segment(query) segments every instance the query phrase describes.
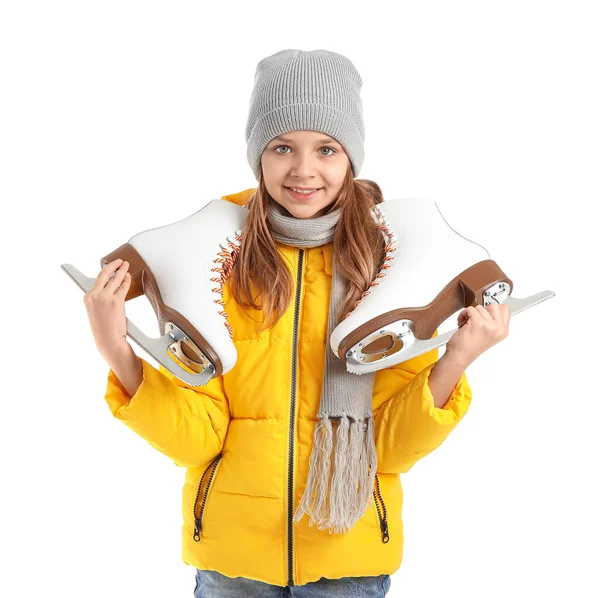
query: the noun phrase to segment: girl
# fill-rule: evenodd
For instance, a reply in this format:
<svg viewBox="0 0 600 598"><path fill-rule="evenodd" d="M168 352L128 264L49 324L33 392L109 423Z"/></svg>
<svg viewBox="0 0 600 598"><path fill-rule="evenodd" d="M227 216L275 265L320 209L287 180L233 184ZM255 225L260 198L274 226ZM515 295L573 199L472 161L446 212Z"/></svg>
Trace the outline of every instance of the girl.
<svg viewBox="0 0 600 598"><path fill-rule="evenodd" d="M134 353L126 338L125 301L131 280L127 262L114 261L105 267L84 299L96 344L110 367L105 397L112 414L187 471L183 491L183 560L196 568L195 597L384 597L390 588L390 575L400 568L403 546L401 474L440 445L467 412L472 395L464 370L479 355L507 336L510 313L508 305L469 306L458 315L458 329L438 361L437 350L375 373L358 376L345 372L345 365L331 353L328 340L334 326L355 306L381 269L385 253L384 239L368 211L384 199L377 183L356 179L363 160L364 131L360 93L362 79L348 58L327 50L283 50L258 62L246 131L247 156L259 186L221 198L249 208L235 265L221 276L222 300L238 356L235 368L200 387L190 387L161 366L158 370Z"/></svg>

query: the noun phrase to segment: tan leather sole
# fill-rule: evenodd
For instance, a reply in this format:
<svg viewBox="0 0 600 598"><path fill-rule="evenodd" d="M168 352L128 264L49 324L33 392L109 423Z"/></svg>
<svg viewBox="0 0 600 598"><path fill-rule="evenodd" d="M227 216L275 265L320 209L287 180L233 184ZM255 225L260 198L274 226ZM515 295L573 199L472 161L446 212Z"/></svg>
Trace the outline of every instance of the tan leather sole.
<svg viewBox="0 0 600 598"><path fill-rule="evenodd" d="M513 284L494 260L487 259L477 263L462 272L446 285L430 304L420 307L401 308L387 312L360 326L340 342L338 353L339 358L345 363L347 352L355 345L372 333L394 322L409 318L414 324L414 337L423 340L428 340L443 321L460 309L473 305L484 305L484 293L490 287L499 282L507 282L512 292ZM361 348L363 353L381 353L392 348L394 340L387 334Z"/></svg>
<svg viewBox="0 0 600 598"><path fill-rule="evenodd" d="M183 315L166 305L163 301L155 278L147 264L132 245L125 243L101 259L102 267L117 259L122 259L129 262L129 271L131 275L131 284L126 296L125 301L145 295L148 299L159 321L159 327L161 336L167 332L170 323L174 324L188 336L191 342L174 340L170 348L174 355L170 354L172 358L176 357L184 365L196 372L202 372L208 364L202 358L203 353L216 369L214 376L221 376L223 369L221 361L204 337L197 331Z"/></svg>

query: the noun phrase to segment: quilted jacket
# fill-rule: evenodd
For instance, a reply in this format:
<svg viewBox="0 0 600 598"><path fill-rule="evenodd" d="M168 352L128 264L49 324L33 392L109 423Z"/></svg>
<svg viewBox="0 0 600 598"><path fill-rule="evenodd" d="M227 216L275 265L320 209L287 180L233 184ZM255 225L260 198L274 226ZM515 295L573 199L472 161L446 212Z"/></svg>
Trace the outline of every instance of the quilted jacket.
<svg viewBox="0 0 600 598"><path fill-rule="evenodd" d="M134 396L130 398L113 371L109 369L105 398L113 416L186 471L182 495L182 560L199 569L216 570L229 577L244 577L280 586L301 585L321 579L392 574L399 569L403 554L402 488L400 476L442 443L466 413L473 395L464 372L443 408L435 408L427 379L438 358L438 349L376 373L372 399L378 460L378 469L369 509L347 534L334 534L308 525L308 515L295 525L291 520L304 491L323 378L332 269L332 242L323 246L305 249L278 244L278 250L291 271L294 286L293 301L274 328L257 333L260 311L249 310L249 318L232 297L226 281L223 296L238 356L237 364L229 372L195 388L179 380L159 364L158 370L142 358L143 380ZM247 190L220 198L243 206L256 189Z"/></svg>

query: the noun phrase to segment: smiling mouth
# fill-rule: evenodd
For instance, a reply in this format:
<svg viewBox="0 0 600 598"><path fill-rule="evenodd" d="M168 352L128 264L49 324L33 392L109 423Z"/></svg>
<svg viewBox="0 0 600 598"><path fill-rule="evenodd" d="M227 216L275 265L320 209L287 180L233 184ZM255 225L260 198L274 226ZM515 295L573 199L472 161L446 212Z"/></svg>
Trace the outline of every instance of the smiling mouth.
<svg viewBox="0 0 600 598"><path fill-rule="evenodd" d="M309 192L297 192L292 189L294 188L285 187L288 192L289 196L296 201L305 202L311 201L317 197L318 193L322 188L317 188Z"/></svg>

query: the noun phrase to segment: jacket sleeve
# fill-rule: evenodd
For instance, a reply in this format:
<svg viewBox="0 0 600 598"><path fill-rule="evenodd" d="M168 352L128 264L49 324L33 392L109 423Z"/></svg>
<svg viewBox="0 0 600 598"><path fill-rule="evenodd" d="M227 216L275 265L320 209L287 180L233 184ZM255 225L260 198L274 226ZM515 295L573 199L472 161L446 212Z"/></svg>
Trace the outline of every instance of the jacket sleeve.
<svg viewBox="0 0 600 598"><path fill-rule="evenodd" d="M373 409L375 428L375 439L378 456L378 471L392 473L406 473L417 461L437 448L448 436L467 412L472 398L472 392L464 371L443 408L435 407L428 383L429 375L438 360L438 349L429 352L389 368L377 372L374 383L373 396ZM437 336L437 329L433 336Z"/></svg>
<svg viewBox="0 0 600 598"><path fill-rule="evenodd" d="M158 450L182 467L200 466L218 454L222 449L230 419L229 405L224 389L223 376L212 378L205 386L193 387L188 385L159 364L159 371L141 357L143 379L135 394L130 397L113 370L109 369L105 398L112 414Z"/></svg>

